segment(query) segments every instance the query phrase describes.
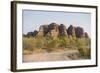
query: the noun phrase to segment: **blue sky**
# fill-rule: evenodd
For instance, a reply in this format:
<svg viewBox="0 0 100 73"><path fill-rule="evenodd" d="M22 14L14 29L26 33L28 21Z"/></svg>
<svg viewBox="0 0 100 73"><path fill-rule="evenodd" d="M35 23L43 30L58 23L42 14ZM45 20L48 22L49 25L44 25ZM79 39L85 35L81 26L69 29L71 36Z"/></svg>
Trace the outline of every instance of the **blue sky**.
<svg viewBox="0 0 100 73"><path fill-rule="evenodd" d="M28 10L23 10L23 33L26 34L28 32L36 30L39 30L39 26L43 25L44 24L49 24L53 22L60 24L62 23L63 25L64 23L67 28L72 24L74 26L79 26L83 28L85 32L86 31L89 35L90 37L91 33L90 35L91 31L91 14L89 13L84 13L80 12L82 13L78 12L64 12L56 11L58 12L54 11L42 11Z"/></svg>

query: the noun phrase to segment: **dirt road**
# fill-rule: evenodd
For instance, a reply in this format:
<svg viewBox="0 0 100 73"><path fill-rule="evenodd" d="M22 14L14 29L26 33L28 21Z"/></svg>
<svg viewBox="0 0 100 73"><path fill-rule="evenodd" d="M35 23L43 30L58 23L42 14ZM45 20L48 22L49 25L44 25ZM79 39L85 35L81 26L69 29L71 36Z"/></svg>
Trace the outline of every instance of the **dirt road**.
<svg viewBox="0 0 100 73"><path fill-rule="evenodd" d="M73 60L80 59L78 57L79 51L77 50L67 50L69 51L59 52L45 53L35 53L27 55L23 55L23 62L37 62L50 61L55 61L68 60Z"/></svg>

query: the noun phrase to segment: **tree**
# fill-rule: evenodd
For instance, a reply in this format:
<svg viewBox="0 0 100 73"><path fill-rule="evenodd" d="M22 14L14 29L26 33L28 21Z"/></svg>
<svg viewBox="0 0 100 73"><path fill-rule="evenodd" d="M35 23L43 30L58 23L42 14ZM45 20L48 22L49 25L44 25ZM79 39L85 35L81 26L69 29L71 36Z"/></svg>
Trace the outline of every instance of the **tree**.
<svg viewBox="0 0 100 73"><path fill-rule="evenodd" d="M61 48L62 47L66 47L70 45L70 40L65 36L59 36L59 38L58 42Z"/></svg>

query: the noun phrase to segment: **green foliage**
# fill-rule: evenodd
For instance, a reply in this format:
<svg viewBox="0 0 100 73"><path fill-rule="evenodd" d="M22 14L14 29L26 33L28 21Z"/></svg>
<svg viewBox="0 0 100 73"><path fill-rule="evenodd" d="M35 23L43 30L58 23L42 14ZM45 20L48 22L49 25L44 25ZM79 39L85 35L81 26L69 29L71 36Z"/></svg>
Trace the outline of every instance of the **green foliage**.
<svg viewBox="0 0 100 73"><path fill-rule="evenodd" d="M28 37L24 37L23 40L23 49L26 50L34 51L39 50L44 47L44 42L45 42L43 37L39 37L35 38L31 37L27 38Z"/></svg>
<svg viewBox="0 0 100 73"><path fill-rule="evenodd" d="M76 43L77 41L77 47L85 46L89 46L90 44L90 42L88 38L77 38Z"/></svg>
<svg viewBox="0 0 100 73"><path fill-rule="evenodd" d="M76 35L74 30L72 36L73 40L76 40Z"/></svg>
<svg viewBox="0 0 100 73"><path fill-rule="evenodd" d="M65 48L63 49L68 48L70 49L74 48L75 50L75 48L79 51L81 59L82 58L90 58L91 56L91 48L90 50L91 47L90 46L91 42L89 38L76 38L75 35L69 37L65 36L59 36L55 39L53 39L53 38L49 36L41 37L40 36L34 37L28 37L30 38L26 37L23 37L23 48L24 50L28 50L28 52L31 51L35 52L39 52L48 51L48 52L55 51L56 50L57 52L57 48Z"/></svg>
<svg viewBox="0 0 100 73"><path fill-rule="evenodd" d="M53 48L57 47L58 43L58 40L56 39L54 39L50 37L44 37L46 38L45 41L45 47L48 48Z"/></svg>
<svg viewBox="0 0 100 73"><path fill-rule="evenodd" d="M85 58L90 58L91 56L91 52L90 48L79 48L78 51L79 49L80 57Z"/></svg>
<svg viewBox="0 0 100 73"><path fill-rule="evenodd" d="M85 38L78 38L77 41L77 46L80 53L80 56L84 58L90 58L91 55L90 42L89 40L91 39Z"/></svg>
<svg viewBox="0 0 100 73"><path fill-rule="evenodd" d="M33 42L34 44L34 39L30 37L31 38L23 38L23 47L25 50L29 50L32 51L34 46Z"/></svg>
<svg viewBox="0 0 100 73"><path fill-rule="evenodd" d="M66 47L70 45L70 40L65 36L59 36L58 41L60 47Z"/></svg>
<svg viewBox="0 0 100 73"><path fill-rule="evenodd" d="M76 42L77 44L76 39L76 38L71 36L69 38L70 42L70 46L76 46Z"/></svg>
<svg viewBox="0 0 100 73"><path fill-rule="evenodd" d="M45 43L45 38L43 37L38 37L34 39L35 43L34 42L35 46L33 47L42 48L43 48Z"/></svg>
<svg viewBox="0 0 100 73"><path fill-rule="evenodd" d="M48 45L49 48L53 48L57 47L57 41L55 40L53 40L49 42Z"/></svg>

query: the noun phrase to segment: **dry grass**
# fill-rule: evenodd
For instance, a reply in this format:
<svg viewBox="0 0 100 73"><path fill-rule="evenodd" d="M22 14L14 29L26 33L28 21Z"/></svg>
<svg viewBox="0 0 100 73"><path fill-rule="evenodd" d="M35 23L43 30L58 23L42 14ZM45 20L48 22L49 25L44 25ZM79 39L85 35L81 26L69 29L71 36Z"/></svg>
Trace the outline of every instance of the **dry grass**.
<svg viewBox="0 0 100 73"><path fill-rule="evenodd" d="M71 41L72 39L71 40L67 38L63 37L58 38L54 40L52 39L48 39L48 40L44 37L37 37L35 38L31 37L27 38L29 37L23 37L23 54L27 54L38 53L43 53L48 52L46 53L56 52L60 52L70 50L78 50L80 53L80 57L85 58L90 58L91 54L90 56L91 51L90 53L91 50L89 46L90 46L90 40L89 39L81 38Z"/></svg>

